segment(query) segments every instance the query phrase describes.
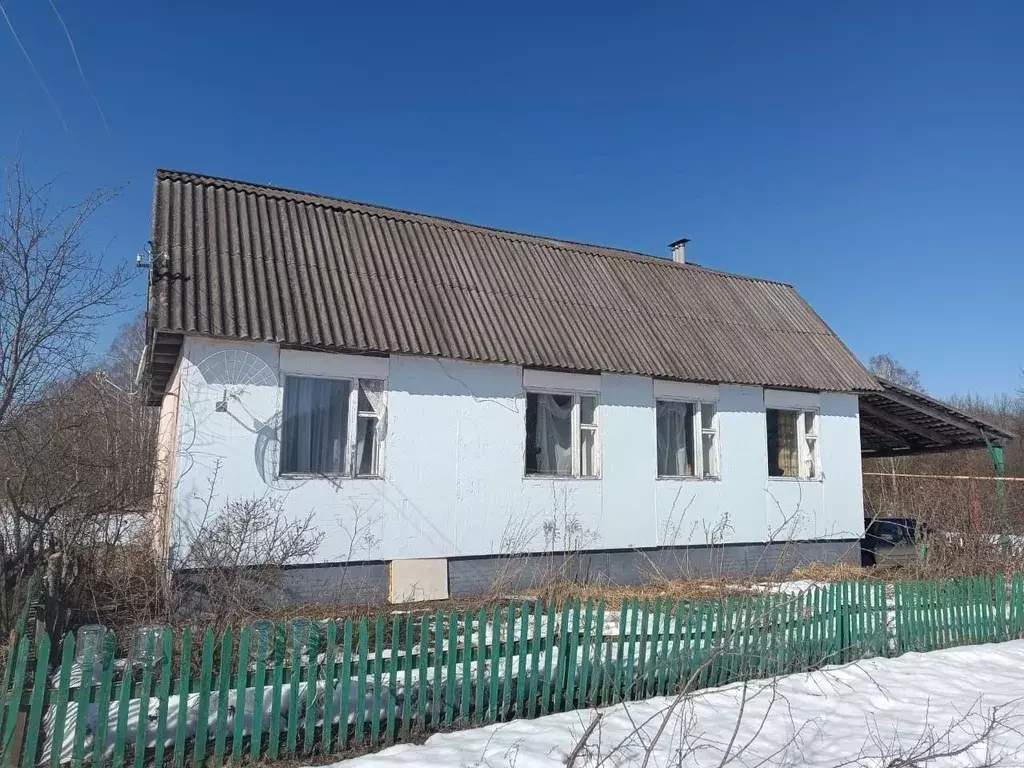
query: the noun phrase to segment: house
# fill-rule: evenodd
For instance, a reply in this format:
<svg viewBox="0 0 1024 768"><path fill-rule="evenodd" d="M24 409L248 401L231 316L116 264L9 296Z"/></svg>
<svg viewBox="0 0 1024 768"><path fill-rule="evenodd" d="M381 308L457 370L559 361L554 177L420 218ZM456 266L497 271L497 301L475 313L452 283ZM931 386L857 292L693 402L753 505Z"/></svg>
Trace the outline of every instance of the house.
<svg viewBox="0 0 1024 768"><path fill-rule="evenodd" d="M187 561L188 533L228 499L273 498L294 518L310 516L323 541L309 562L288 571L286 588L297 601L455 596L486 592L497 580L514 589L566 568L572 577L634 584L652 573L765 572L808 561L858 560L863 524L861 456L977 446L981 428L998 440L998 431L934 402L929 405L874 379L790 285L716 271L686 262L684 239L673 244L671 259L526 235L359 203L180 172L157 172L145 370L153 404L161 406L158 549L179 563ZM871 398L868 431L857 398Z"/></svg>

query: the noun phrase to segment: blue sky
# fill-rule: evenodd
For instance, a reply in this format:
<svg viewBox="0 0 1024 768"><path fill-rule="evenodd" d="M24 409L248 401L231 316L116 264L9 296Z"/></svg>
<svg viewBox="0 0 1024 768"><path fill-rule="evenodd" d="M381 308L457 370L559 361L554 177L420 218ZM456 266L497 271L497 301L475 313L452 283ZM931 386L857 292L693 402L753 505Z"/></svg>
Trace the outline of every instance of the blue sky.
<svg viewBox="0 0 1024 768"><path fill-rule="evenodd" d="M0 156L20 151L37 179L59 174L57 194L68 199L98 185L124 185L123 195L94 222L92 244L106 259L131 261L149 237L153 171L167 167L281 185L523 231L668 255L667 242L690 236L690 257L705 266L791 282L861 359L884 350L921 372L925 386L935 394L1012 392L1021 385L1024 185L1024 4L1012 2L783 3L512 3L237 3L53 1L62 14L108 127L89 94L49 0L0 0L67 124L67 130L12 36L0 18ZM145 288L141 272L135 298L141 308Z"/></svg>

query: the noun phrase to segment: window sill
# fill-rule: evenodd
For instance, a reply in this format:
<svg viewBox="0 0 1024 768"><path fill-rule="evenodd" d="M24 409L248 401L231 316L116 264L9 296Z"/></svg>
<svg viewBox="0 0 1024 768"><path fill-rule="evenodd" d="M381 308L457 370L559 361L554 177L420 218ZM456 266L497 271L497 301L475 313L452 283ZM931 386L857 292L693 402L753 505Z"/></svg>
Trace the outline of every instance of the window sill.
<svg viewBox="0 0 1024 768"><path fill-rule="evenodd" d="M549 480L561 482L571 481L582 482L591 482L601 480L601 476L577 476L567 475L545 474L524 474L523 479L527 481L547 481Z"/></svg>
<svg viewBox="0 0 1024 768"><path fill-rule="evenodd" d="M823 477L813 478L801 478L777 476L768 476L768 480L771 482L775 482L775 481L787 483L823 483Z"/></svg>
<svg viewBox="0 0 1024 768"><path fill-rule="evenodd" d="M276 478L279 480L305 480L320 479L334 482L341 481L380 480L384 479L382 475L362 476L364 475L352 476L345 474L293 472L295 473L279 473Z"/></svg>
<svg viewBox="0 0 1024 768"><path fill-rule="evenodd" d="M721 477L706 477L684 476L656 476L656 481L661 482L676 482L699 483L720 483L722 479Z"/></svg>

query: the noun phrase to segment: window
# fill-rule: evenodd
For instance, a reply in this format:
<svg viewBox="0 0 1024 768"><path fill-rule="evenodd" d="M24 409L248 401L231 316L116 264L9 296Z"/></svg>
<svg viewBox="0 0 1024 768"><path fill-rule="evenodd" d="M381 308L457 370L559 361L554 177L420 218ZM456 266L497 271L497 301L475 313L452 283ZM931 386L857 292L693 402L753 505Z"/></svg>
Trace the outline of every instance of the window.
<svg viewBox="0 0 1024 768"><path fill-rule="evenodd" d="M359 380L356 434L356 455L355 472L356 476L378 476L378 470L380 420L383 409L383 382L379 380Z"/></svg>
<svg viewBox="0 0 1024 768"><path fill-rule="evenodd" d="M656 404L657 466L659 477L687 477L711 479L719 477L716 408L715 403L705 403L658 400Z"/></svg>
<svg viewBox="0 0 1024 768"><path fill-rule="evenodd" d="M597 477L599 464L598 418L597 397L589 394L526 392L526 445L525 466L527 475Z"/></svg>
<svg viewBox="0 0 1024 768"><path fill-rule="evenodd" d="M817 449L818 439L818 414L814 411L806 411L802 412L803 420L803 434L802 457L803 477L814 479L818 477L818 453Z"/></svg>
<svg viewBox="0 0 1024 768"><path fill-rule="evenodd" d="M282 474L300 473L360 476L378 476L384 384L381 380L353 380L298 376L285 376L281 445L280 470Z"/></svg>
<svg viewBox="0 0 1024 768"><path fill-rule="evenodd" d="M818 431L819 415L817 411L809 410L800 411L768 408L766 412L767 434L768 476L807 479L817 479L820 475L820 456L818 448Z"/></svg>

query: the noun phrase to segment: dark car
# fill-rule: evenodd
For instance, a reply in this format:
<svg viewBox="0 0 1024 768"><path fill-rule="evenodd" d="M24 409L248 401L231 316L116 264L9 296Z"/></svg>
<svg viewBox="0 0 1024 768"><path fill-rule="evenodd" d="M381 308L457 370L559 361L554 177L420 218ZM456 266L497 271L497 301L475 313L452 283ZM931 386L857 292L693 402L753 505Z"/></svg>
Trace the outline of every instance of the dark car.
<svg viewBox="0 0 1024 768"><path fill-rule="evenodd" d="M913 518L881 518L865 520L865 534L861 542L861 563L863 567L878 566L901 567L919 562L924 531L923 527Z"/></svg>

